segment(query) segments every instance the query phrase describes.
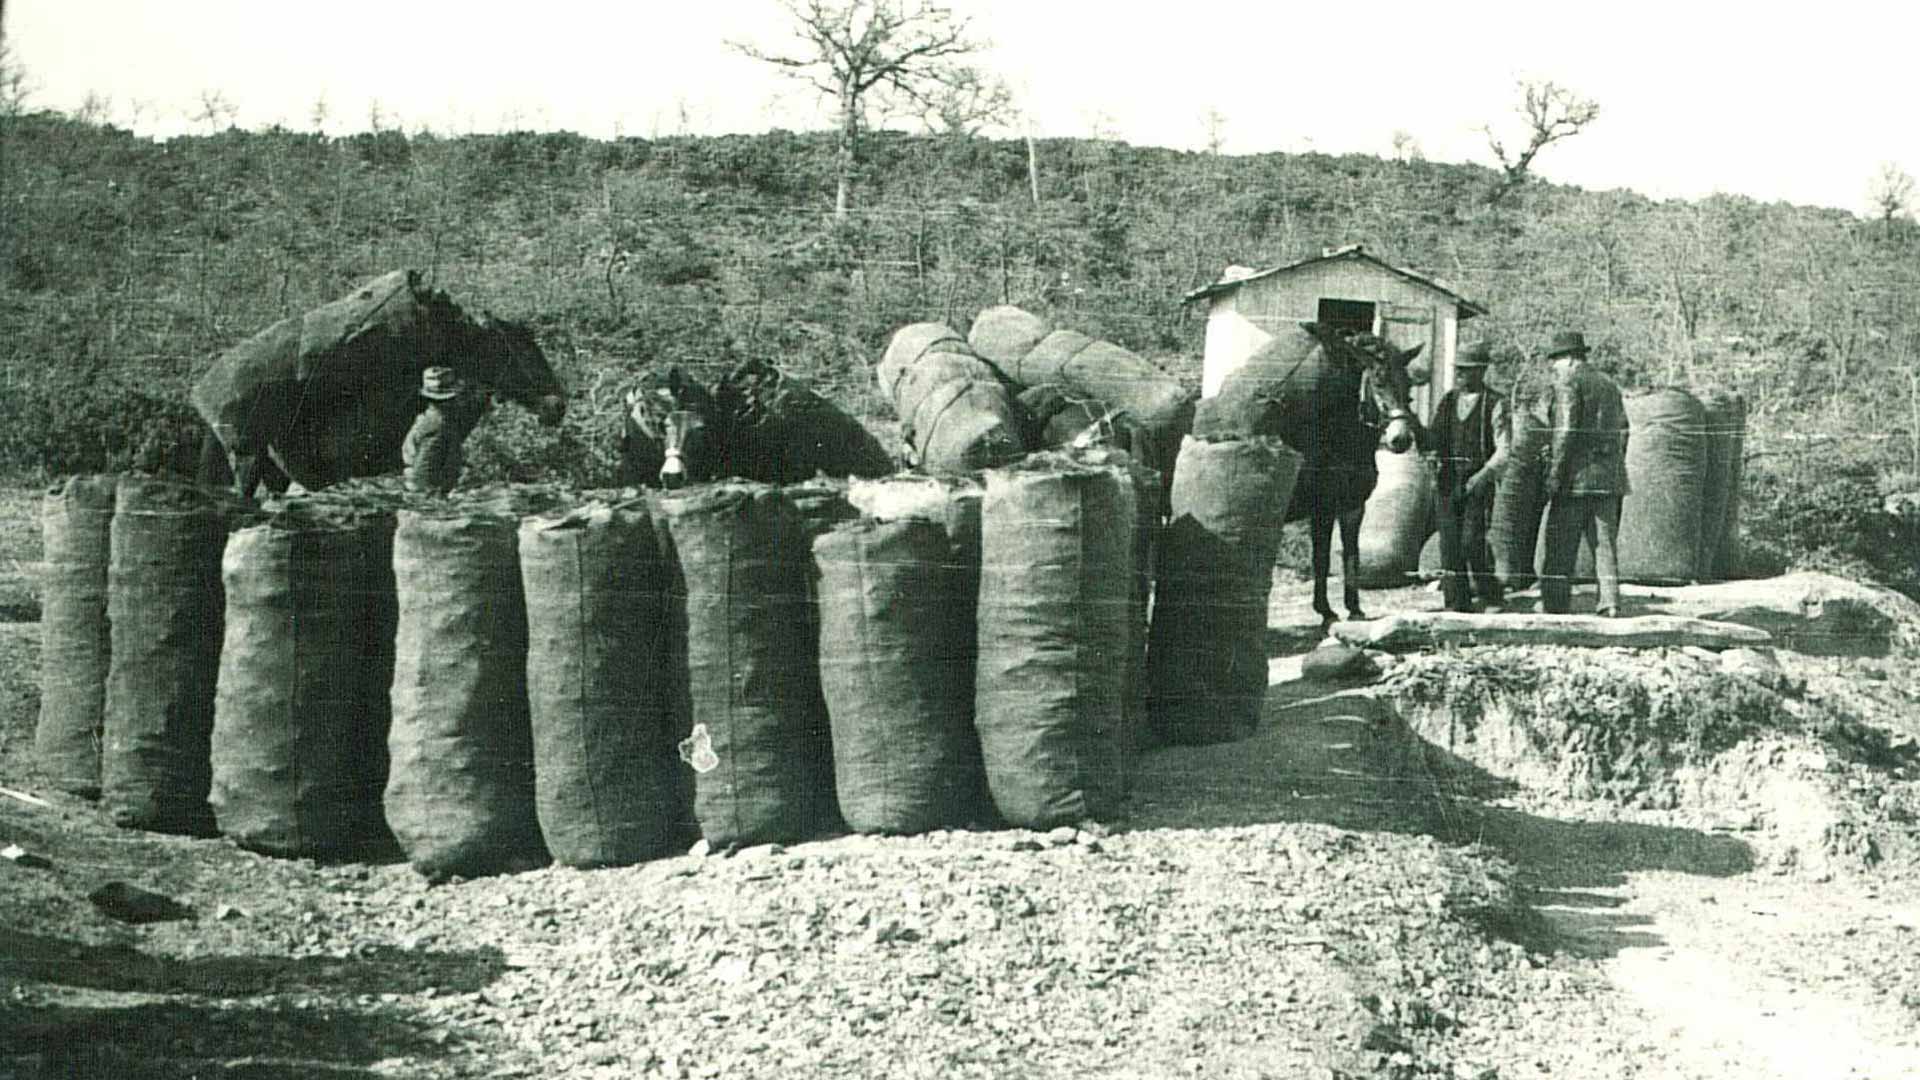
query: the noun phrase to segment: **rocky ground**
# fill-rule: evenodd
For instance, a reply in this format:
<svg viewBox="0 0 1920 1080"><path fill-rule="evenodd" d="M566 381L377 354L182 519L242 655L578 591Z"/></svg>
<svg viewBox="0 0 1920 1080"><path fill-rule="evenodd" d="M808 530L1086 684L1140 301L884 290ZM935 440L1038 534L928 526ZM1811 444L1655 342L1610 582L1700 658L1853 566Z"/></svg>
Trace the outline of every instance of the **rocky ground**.
<svg viewBox="0 0 1920 1080"><path fill-rule="evenodd" d="M1920 1074L1920 874L1898 856L1814 866L1777 857L1786 838L1762 806L1649 805L1528 790L1414 732L1393 694L1282 678L1256 736L1235 745L1155 751L1141 760L1124 819L1089 830L952 832L902 839L846 837L590 872L554 869L428 888L397 856L331 865L257 857L223 842L116 831L91 805L49 793L29 761L40 674L29 572L32 494L1 501L0 603L0 717L0 842L42 859L0 860L0 1077L977 1076L1895 1078ZM1813 708L1843 710L1893 743L1913 722L1909 658L1781 655ZM190 917L132 925L106 915L88 895L119 880L189 904ZM1292 583L1276 603L1274 652L1296 653L1318 639ZM1895 855L1912 828L1876 799L1854 806ZM1840 766L1864 768L1883 794L1908 782L1905 758L1864 765L1835 751ZM1438 606L1430 593L1369 593L1381 609Z"/></svg>

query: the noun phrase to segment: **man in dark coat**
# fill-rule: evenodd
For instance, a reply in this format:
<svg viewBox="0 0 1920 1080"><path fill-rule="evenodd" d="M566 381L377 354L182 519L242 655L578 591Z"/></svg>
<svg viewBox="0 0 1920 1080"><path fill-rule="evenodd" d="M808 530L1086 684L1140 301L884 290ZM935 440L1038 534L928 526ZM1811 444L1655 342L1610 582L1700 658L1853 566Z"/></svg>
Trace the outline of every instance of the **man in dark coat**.
<svg viewBox="0 0 1920 1080"><path fill-rule="evenodd" d="M1496 485L1509 455L1511 425L1508 397L1486 386L1485 375L1492 358L1490 347L1482 342L1463 351L1455 361L1456 383L1437 403L1429 433L1438 455L1439 538L1446 608L1460 612L1473 612L1475 598L1496 609L1504 602L1503 593L1492 564L1488 533Z"/></svg>
<svg viewBox="0 0 1920 1080"><path fill-rule="evenodd" d="M423 372L420 395L428 402L404 438L402 453L408 487L418 491L444 493L455 487L464 466L463 442L477 425L487 406L487 396L462 380L451 367L433 366Z"/></svg>
<svg viewBox="0 0 1920 1080"><path fill-rule="evenodd" d="M1625 459L1630 427L1617 384L1586 363L1587 347L1581 332L1556 333L1547 357L1555 362L1553 399L1549 419L1551 442L1545 493L1550 501L1546 514L1540 611L1560 615L1569 611L1571 580L1583 535L1593 549L1598 590L1596 613L1605 617L1618 615L1620 600L1617 542L1622 497L1627 491Z"/></svg>

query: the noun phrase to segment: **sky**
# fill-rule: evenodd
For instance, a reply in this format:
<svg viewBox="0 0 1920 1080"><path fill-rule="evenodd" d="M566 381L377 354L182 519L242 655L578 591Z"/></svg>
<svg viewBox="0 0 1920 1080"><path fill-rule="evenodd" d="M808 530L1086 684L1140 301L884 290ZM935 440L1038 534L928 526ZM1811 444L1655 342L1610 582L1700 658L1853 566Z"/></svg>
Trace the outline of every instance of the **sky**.
<svg viewBox="0 0 1920 1080"><path fill-rule="evenodd" d="M1864 212L1870 183L1884 162L1920 174L1920 5L1836 0L1814 5L1625 0L1582 5L1500 0L1490 3L1291 3L1281 0L1137 4L1075 0L949 0L989 47L977 62L1012 86L1025 124L1040 136L1114 135L1134 144L1203 149L1213 113L1223 153L1304 152L1390 154L1395 132L1408 132L1428 159L1493 164L1482 125L1521 142L1518 81L1548 78L1600 103L1600 116L1583 133L1543 150L1533 171L1549 180L1594 189L1627 188L1658 198L1696 198L1719 192ZM785 46L791 21L775 0L559 0L514 4L486 0L338 0L303 7L260 0L13 0L4 7L6 46L28 77L29 106L74 111L93 94L116 124L156 136L204 130L202 95L217 91L241 128L312 128L316 102L325 101L324 130L337 134L383 125L451 134L512 129L569 130L597 137L823 129L832 114L818 94L727 47L730 40Z"/></svg>

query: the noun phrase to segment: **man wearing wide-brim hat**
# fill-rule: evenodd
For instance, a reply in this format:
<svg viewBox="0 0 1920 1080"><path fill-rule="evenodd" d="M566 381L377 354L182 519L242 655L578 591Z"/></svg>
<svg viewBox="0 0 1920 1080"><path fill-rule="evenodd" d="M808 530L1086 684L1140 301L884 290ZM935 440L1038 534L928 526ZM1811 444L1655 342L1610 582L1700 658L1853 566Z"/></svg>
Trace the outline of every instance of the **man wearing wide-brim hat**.
<svg viewBox="0 0 1920 1080"><path fill-rule="evenodd" d="M453 367L435 366L424 369L419 393L427 405L416 419L401 446L407 484L413 490L443 493L454 488L464 467L463 443L480 420L488 404L486 395L472 388Z"/></svg>
<svg viewBox="0 0 1920 1080"><path fill-rule="evenodd" d="M1545 495L1549 500L1544 523L1544 550L1540 572L1540 611L1566 614L1570 609L1571 580L1583 536L1593 550L1598 592L1595 612L1606 617L1619 614L1620 600L1617 543L1622 497L1627 491L1625 459L1630 427L1617 384L1586 362L1588 348L1582 332L1564 331L1555 334L1546 355L1554 364L1553 392L1548 424L1551 436Z"/></svg>
<svg viewBox="0 0 1920 1080"><path fill-rule="evenodd" d="M1442 588L1448 610L1473 612L1476 599L1496 609L1505 599L1492 562L1488 536L1496 485L1508 458L1511 428L1509 398L1486 385L1487 368L1495 361L1490 346L1482 342L1466 348L1454 359L1455 384L1435 406L1430 436L1438 457L1437 475Z"/></svg>

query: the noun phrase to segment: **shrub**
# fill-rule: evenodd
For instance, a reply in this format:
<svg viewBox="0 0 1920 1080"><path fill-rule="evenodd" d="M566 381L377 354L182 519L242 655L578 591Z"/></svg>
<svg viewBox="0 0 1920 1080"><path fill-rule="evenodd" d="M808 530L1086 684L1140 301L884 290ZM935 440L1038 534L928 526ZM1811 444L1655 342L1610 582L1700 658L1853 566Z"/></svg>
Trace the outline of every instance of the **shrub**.
<svg viewBox="0 0 1920 1080"><path fill-rule="evenodd" d="M182 399L159 396L116 379L86 381L70 377L17 382L0 396L0 457L14 480L39 482L61 474L132 471L192 477L196 469L204 429L193 409Z"/></svg>
<svg viewBox="0 0 1920 1080"><path fill-rule="evenodd" d="M1784 466L1747 472L1741 517L1745 571L1751 574L1770 574L1798 570L1820 570L1865 578L1920 599L1920 565L1912 530L1884 510L1878 466L1868 459L1834 461L1830 453L1818 461L1788 461Z"/></svg>

